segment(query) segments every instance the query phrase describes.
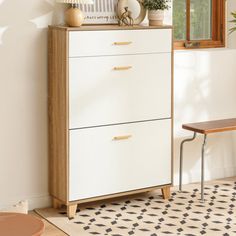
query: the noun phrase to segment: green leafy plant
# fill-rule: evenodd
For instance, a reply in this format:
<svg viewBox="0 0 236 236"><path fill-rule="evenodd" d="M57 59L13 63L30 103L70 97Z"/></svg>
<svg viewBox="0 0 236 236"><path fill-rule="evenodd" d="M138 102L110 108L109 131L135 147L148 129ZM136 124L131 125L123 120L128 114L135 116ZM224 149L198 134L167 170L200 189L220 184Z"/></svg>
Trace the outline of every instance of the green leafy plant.
<svg viewBox="0 0 236 236"><path fill-rule="evenodd" d="M236 32L236 10L235 12L231 12L231 16L232 15L234 19L229 22L231 22L235 24L235 26L230 29L229 32L230 34L234 32L235 30Z"/></svg>
<svg viewBox="0 0 236 236"><path fill-rule="evenodd" d="M168 10L170 6L169 6L168 2L169 4L170 0L144 0L143 3L144 8L148 9L149 10Z"/></svg>

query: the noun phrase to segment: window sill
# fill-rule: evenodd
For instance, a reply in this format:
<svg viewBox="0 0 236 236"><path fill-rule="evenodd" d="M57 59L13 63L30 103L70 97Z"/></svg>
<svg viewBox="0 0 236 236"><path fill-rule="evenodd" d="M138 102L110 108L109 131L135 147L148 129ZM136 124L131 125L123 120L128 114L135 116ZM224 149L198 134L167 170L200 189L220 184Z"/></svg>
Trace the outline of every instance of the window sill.
<svg viewBox="0 0 236 236"><path fill-rule="evenodd" d="M188 53L194 52L192 53L197 52L221 52L232 51L236 51L236 49L226 47L223 47L219 48L200 48L196 50L197 49L187 49L189 50L184 49L174 50L174 53L186 53L190 52Z"/></svg>
<svg viewBox="0 0 236 236"><path fill-rule="evenodd" d="M225 42L219 41L205 40L201 40L203 41L193 41L189 42L189 44L193 43L199 43L199 45L195 47L193 46L185 47L185 42L183 41L178 41L174 42L174 50L192 50L201 49L218 48L225 48Z"/></svg>

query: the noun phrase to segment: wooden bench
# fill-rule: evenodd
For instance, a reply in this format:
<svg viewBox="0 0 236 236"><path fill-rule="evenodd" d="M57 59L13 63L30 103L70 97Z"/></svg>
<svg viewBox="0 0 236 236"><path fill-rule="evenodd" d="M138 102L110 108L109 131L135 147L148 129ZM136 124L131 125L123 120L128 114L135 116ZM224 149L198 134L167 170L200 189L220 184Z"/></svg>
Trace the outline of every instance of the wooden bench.
<svg viewBox="0 0 236 236"><path fill-rule="evenodd" d="M199 133L204 135L203 144L202 143L201 164L201 201L204 202L204 160L205 148L207 137L208 134L220 132L236 130L236 118L231 118L233 119L228 119L209 121L196 123L184 124L182 126L183 129L189 130L194 132L193 137L191 138L186 139L181 142L180 149L180 159L179 180L179 190L182 191L182 177L183 157L183 146L185 142L189 142L194 140L196 138L196 134Z"/></svg>

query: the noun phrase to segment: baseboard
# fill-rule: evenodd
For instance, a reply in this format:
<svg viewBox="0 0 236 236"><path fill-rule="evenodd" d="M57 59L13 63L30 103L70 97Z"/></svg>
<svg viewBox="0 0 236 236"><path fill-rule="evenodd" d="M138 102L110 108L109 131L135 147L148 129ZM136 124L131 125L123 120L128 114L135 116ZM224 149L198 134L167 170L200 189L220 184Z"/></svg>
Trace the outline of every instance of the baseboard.
<svg viewBox="0 0 236 236"><path fill-rule="evenodd" d="M232 177L236 176L236 165L234 168L234 166L232 167L216 168L206 169L205 172L205 181L209 181L213 180L226 178L228 177ZM200 168L198 172L195 168L194 171L184 172L183 173L183 184L188 184L193 183L200 182L201 175L200 170ZM178 185L179 183L179 173L175 173L174 178L174 185Z"/></svg>
<svg viewBox="0 0 236 236"><path fill-rule="evenodd" d="M38 208L45 208L51 206L51 197L48 195L43 195L41 196L36 196L28 199L29 203L29 210L32 210Z"/></svg>
<svg viewBox="0 0 236 236"><path fill-rule="evenodd" d="M27 201L28 203L29 210L32 210L38 208L45 208L51 206L51 198L50 196L46 194L47 195L41 195L28 197L28 196L21 197L17 197L9 198L7 202L1 202L0 205L0 209L7 209L20 202L21 201Z"/></svg>
<svg viewBox="0 0 236 236"><path fill-rule="evenodd" d="M43 208L50 207L51 205L51 197L47 194L43 195L27 197L24 197L24 199L20 198L21 199L14 199L8 200L10 201L3 205L0 204L0 209L8 207L17 203L22 200L27 200L29 204L29 210L32 210L38 208ZM207 169L205 175L205 181L219 179L236 176L236 166L234 167L235 166L231 167L217 168ZM186 184L200 181L200 168L198 172L196 170L186 173L185 171L183 174L183 184ZM174 185L178 185L179 177L179 173L175 173L174 178Z"/></svg>

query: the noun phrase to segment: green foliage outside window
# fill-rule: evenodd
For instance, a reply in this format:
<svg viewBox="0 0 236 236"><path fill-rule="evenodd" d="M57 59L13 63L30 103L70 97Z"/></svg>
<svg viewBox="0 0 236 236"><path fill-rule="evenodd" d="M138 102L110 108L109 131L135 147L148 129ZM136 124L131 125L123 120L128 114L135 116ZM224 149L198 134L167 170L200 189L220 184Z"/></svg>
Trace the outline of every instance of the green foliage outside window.
<svg viewBox="0 0 236 236"><path fill-rule="evenodd" d="M191 14L190 21L190 38L194 40L208 39L212 39L211 33L212 19L212 1L210 0L190 0L191 7L190 8L190 16Z"/></svg>
<svg viewBox="0 0 236 236"><path fill-rule="evenodd" d="M212 5L212 0L190 0L190 38L191 40L202 39L210 39L211 37L211 27ZM173 0L173 12L174 34L174 38L177 40L186 40L186 0Z"/></svg>
<svg viewBox="0 0 236 236"><path fill-rule="evenodd" d="M174 33L174 38L177 40L185 40L186 38L186 0L174 0L173 3L173 15Z"/></svg>

